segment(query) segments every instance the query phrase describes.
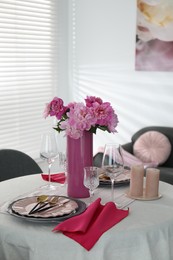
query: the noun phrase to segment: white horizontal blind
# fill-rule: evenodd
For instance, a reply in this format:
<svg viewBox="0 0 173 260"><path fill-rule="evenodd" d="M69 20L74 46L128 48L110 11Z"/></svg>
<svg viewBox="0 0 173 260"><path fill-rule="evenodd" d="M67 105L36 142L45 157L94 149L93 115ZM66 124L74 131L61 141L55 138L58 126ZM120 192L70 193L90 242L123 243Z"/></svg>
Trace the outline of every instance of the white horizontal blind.
<svg viewBox="0 0 173 260"><path fill-rule="evenodd" d="M51 128L51 121L45 120L42 116L45 104L48 101L52 98L55 92L56 80L56 54L55 50L56 44L56 23L55 8L56 0L0 0L0 149L5 148L17 149L27 153L35 159L39 156L40 137L41 133Z"/></svg>

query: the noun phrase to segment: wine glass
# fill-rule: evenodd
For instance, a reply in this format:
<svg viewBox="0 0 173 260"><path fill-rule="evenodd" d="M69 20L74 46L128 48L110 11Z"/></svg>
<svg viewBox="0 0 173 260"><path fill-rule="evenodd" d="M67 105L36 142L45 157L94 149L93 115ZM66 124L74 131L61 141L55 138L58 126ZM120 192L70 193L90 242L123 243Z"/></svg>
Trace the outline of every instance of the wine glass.
<svg viewBox="0 0 173 260"><path fill-rule="evenodd" d="M60 185L62 186L66 185L67 181L67 166L66 153L64 152L60 152L58 157L59 159L59 166L61 170L62 168L62 170L65 174L65 182L62 184Z"/></svg>
<svg viewBox="0 0 173 260"><path fill-rule="evenodd" d="M122 154L122 149L120 145L115 143L109 143L111 144L106 144L105 147L103 155L102 164L102 168L105 174L110 178L111 182L111 199L114 203L114 184L117 177L118 176L124 172L124 166Z"/></svg>
<svg viewBox="0 0 173 260"><path fill-rule="evenodd" d="M94 190L98 187L99 183L99 178L98 169L99 168L90 166L88 167L84 167L84 186L88 188L89 189L90 197L90 202L91 204L92 200L94 194Z"/></svg>
<svg viewBox="0 0 173 260"><path fill-rule="evenodd" d="M48 165L48 185L45 186L45 188L51 189L55 189L55 186L51 185L51 177L50 173L51 171L51 167L58 155L58 151L55 134L53 133L46 133L41 136L41 140L40 155L41 158L47 161Z"/></svg>

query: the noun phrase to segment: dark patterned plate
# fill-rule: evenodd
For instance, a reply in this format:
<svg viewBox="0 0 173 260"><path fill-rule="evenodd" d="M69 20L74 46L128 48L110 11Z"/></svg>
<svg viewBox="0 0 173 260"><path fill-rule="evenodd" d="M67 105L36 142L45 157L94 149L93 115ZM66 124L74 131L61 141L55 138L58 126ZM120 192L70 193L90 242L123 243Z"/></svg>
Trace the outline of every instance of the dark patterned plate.
<svg viewBox="0 0 173 260"><path fill-rule="evenodd" d="M125 170L125 172L117 177L117 178L114 183L115 187L116 186L128 185L130 182L130 172L129 170ZM111 186L111 181L109 177L107 177L103 172L101 175L100 173L99 180L99 185L102 186Z"/></svg>

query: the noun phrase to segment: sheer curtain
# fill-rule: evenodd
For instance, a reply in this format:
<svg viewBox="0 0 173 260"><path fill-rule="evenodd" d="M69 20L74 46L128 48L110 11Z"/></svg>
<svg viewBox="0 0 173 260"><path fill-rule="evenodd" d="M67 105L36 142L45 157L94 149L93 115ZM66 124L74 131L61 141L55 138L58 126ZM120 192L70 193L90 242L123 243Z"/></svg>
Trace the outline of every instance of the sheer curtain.
<svg viewBox="0 0 173 260"><path fill-rule="evenodd" d="M62 34L58 31L57 7L59 1L55 0L1 0L0 3L0 149L5 148L17 149L27 153L35 159L39 157L40 134L51 129L52 123L49 119L44 119L42 115L44 109L45 103L52 99L56 92L58 85L57 60L58 54L57 47L62 44Z"/></svg>

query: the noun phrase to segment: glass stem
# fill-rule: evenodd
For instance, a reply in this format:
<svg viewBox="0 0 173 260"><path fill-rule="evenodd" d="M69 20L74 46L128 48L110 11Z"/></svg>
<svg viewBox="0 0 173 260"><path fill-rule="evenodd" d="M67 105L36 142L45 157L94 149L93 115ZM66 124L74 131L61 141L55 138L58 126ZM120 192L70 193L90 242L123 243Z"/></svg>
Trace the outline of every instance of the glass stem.
<svg viewBox="0 0 173 260"><path fill-rule="evenodd" d="M114 179L111 179L111 199L113 203L114 201Z"/></svg>
<svg viewBox="0 0 173 260"><path fill-rule="evenodd" d="M90 195L90 204L91 204L93 199L94 191L90 189L89 191Z"/></svg>
<svg viewBox="0 0 173 260"><path fill-rule="evenodd" d="M48 182L50 187L51 181L51 175L50 172L51 174L51 169L52 163L48 162Z"/></svg>

